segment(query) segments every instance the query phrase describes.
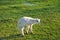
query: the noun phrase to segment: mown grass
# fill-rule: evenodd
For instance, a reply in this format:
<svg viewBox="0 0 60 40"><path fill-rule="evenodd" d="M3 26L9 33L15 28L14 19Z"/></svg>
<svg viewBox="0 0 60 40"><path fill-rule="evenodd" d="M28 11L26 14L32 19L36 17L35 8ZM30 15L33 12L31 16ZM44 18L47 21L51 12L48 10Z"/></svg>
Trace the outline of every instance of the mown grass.
<svg viewBox="0 0 60 40"><path fill-rule="evenodd" d="M59 5L60 3L59 3L59 0L49 0L47 1L47 0L46 1L43 1L41 0L41 1L38 1L38 0L37 1L36 0L35 1L34 0L33 1L31 0L30 1L27 1L27 0L25 1L25 0L22 1L22 0L20 1L20 0L13 0L13 2L11 2L12 0L9 1L7 0L6 1L2 0L0 1L0 40L60 40L60 5ZM20 18L24 16L30 16L30 17L39 18L41 19L41 22L40 25L35 25L33 26L34 34L30 34L30 33L27 35L26 33L24 37L22 37L20 36L20 31L18 30L17 23ZM37 6L28 6L28 5L24 5L24 4L22 4L23 2L30 2L31 3L37 4ZM8 2L7 1L8 1Z"/></svg>

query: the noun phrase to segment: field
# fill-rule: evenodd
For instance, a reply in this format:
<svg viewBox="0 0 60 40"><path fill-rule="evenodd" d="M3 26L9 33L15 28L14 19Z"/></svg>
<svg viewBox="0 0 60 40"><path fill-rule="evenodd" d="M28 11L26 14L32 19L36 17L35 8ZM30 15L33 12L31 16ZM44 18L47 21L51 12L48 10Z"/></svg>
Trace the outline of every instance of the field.
<svg viewBox="0 0 60 40"><path fill-rule="evenodd" d="M60 0L0 0L0 40L60 40ZM20 18L24 16L27 16L35 18L37 18L41 19L41 21L40 25L37 24L33 26L33 28L34 34L30 34L29 32L29 34L25 34L25 36L23 37L20 36L20 32L17 26L17 23Z"/></svg>

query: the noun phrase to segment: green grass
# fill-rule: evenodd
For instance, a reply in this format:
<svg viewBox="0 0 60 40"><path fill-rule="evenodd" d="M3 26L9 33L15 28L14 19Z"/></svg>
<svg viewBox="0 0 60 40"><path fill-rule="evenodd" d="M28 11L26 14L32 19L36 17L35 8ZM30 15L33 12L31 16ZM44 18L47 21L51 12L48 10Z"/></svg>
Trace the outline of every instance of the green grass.
<svg viewBox="0 0 60 40"><path fill-rule="evenodd" d="M60 4L59 0L45 0L47 1L43 0L39 1L41 0L34 0L36 1L32 0L34 1L31 0L27 1L29 0L24 1L26 0L13 0L13 3L12 0L8 1L8 0L3 1L5 0L1 0L0 3L0 40L60 40L60 5L58 4ZM40 25L34 25L33 28L34 34L30 34L29 32L28 36L26 33L24 37L22 37L19 35L20 33L19 29L18 31L17 23L20 18L24 16L29 16L35 18L40 18L41 20L41 21ZM33 3L38 5L36 6L30 6L22 4L22 2L28 2Z"/></svg>

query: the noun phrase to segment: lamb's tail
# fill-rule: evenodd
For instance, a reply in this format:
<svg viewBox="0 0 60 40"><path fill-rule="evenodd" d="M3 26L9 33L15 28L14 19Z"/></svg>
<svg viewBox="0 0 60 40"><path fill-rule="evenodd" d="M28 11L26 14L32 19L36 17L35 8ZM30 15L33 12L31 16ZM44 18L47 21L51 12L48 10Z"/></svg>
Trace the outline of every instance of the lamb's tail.
<svg viewBox="0 0 60 40"><path fill-rule="evenodd" d="M17 27L19 27L20 23L18 20Z"/></svg>

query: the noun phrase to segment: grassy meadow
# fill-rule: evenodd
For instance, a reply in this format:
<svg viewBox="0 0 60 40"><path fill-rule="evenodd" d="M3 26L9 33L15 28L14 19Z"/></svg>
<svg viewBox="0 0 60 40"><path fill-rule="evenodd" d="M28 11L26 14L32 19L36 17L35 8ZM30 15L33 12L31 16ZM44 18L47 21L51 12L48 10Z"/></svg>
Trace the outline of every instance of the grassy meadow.
<svg viewBox="0 0 60 40"><path fill-rule="evenodd" d="M0 0L0 40L60 40L60 0ZM30 34L29 32L29 34L25 34L25 36L23 37L20 36L20 31L18 30L17 23L20 18L24 16L27 16L35 18L37 18L41 19L41 21L40 25L37 24L33 26L33 28L34 34ZM27 3L25 2L30 3L30 5L24 4ZM34 4L36 5L31 5Z"/></svg>

